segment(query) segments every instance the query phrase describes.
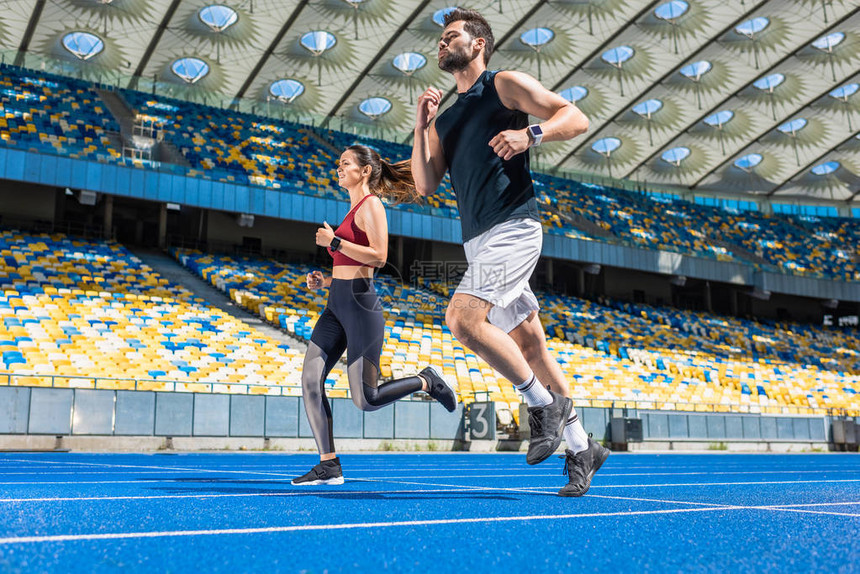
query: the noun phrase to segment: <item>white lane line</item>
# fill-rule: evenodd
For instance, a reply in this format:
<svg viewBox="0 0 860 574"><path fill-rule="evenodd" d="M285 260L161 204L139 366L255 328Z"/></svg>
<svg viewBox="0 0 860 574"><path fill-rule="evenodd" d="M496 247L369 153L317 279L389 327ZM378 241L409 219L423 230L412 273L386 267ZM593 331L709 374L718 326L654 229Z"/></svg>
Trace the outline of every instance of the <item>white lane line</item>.
<svg viewBox="0 0 860 574"><path fill-rule="evenodd" d="M307 490L291 492L234 493L215 493L160 495L134 495L79 497L45 497L0 499L0 503L55 502L112 501L178 499L199 499L273 497L287 497L329 495L347 495L362 494L366 495L411 494L420 495L428 493L461 493L455 488L440 489L408 490L368 490L364 491L340 490L333 487L327 487L333 490Z"/></svg>
<svg viewBox="0 0 860 574"><path fill-rule="evenodd" d="M832 480L809 480L787 481L768 481L720 482L675 483L618 484L612 484L608 485L600 484L591 484L590 489L617 488L641 488L674 487L693 487L716 486L739 486L762 485L799 484L814 484L847 483L860 482L860 479L836 479ZM547 488L546 486L525 486L521 489L542 489ZM27 483L17 483L20 484L29 484Z"/></svg>
<svg viewBox="0 0 860 574"><path fill-rule="evenodd" d="M93 466L101 468L134 469L153 469L160 472L170 471L175 472L204 472L234 474L257 475L285 477L294 477L293 473L254 472L238 470L200 469L177 467L164 467L156 465L122 465L102 463L88 463L69 461L64 464L71 465L77 465L78 470L73 474L96 474L96 472L83 471L79 469L79 465ZM65 473L53 473L56 474L67 474ZM29 461L32 462L41 462L39 461ZM307 468L306 466L301 468Z"/></svg>
<svg viewBox="0 0 860 574"><path fill-rule="evenodd" d="M496 522L553 520L671 514L717 511L725 510L725 507L713 507L709 508L667 509L660 510L548 515L533 515L426 520L386 522L309 525L232 529L188 530L148 532L112 533L34 536L0 538L0 545L96 540L212 535L231 535L309 531L381 528L392 527L406 527Z"/></svg>

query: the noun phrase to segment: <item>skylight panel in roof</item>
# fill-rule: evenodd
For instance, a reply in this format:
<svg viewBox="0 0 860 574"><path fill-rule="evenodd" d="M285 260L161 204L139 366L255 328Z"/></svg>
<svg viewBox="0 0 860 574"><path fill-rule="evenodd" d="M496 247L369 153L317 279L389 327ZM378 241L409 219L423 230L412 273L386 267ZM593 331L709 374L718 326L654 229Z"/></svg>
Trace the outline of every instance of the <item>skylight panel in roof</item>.
<svg viewBox="0 0 860 574"><path fill-rule="evenodd" d="M171 67L173 73L189 84L195 83L208 74L209 70L209 66L203 61L197 58L187 57L175 61Z"/></svg>
<svg viewBox="0 0 860 574"><path fill-rule="evenodd" d="M292 79L282 79L273 83L269 88L270 94L279 100L287 103L291 102L301 95L305 90L304 85L299 81Z"/></svg>
<svg viewBox="0 0 860 574"><path fill-rule="evenodd" d="M764 17L758 17L750 20L746 21L735 27L735 31L739 34L752 38L758 33L765 29L769 24L769 19Z"/></svg>
<svg viewBox="0 0 860 574"><path fill-rule="evenodd" d="M597 141L591 146L593 150L600 154L607 155L621 147L622 143L620 139L613 137L606 137L608 138L603 138Z"/></svg>
<svg viewBox="0 0 860 574"><path fill-rule="evenodd" d="M663 103L658 99L648 99L633 106L633 111L641 116L648 117L663 107Z"/></svg>
<svg viewBox="0 0 860 574"><path fill-rule="evenodd" d="M358 106L360 112L374 120L391 110L392 104L388 99L381 97L373 97L363 100Z"/></svg>
<svg viewBox="0 0 860 574"><path fill-rule="evenodd" d="M807 125L808 121L803 118L797 118L780 125L777 129L783 133L792 135L801 130Z"/></svg>
<svg viewBox="0 0 860 574"><path fill-rule="evenodd" d="M413 52L407 52L396 55L393 60L393 66L404 74L408 76L425 66L427 61L426 57L419 53Z"/></svg>
<svg viewBox="0 0 860 574"><path fill-rule="evenodd" d="M448 7L438 10L434 13L432 18L434 23L441 27L444 27L444 19L446 15L452 12L456 9L456 5L451 7Z"/></svg>
<svg viewBox="0 0 860 574"><path fill-rule="evenodd" d="M634 56L634 49L629 46L623 45L611 49L604 52L601 57L606 62L615 66L619 66Z"/></svg>
<svg viewBox="0 0 860 574"><path fill-rule="evenodd" d="M839 87L829 92L829 95L834 98L844 100L856 93L860 88L860 84L856 83L851 83Z"/></svg>
<svg viewBox="0 0 860 574"><path fill-rule="evenodd" d="M202 22L215 32L222 32L234 24L238 21L238 16L237 12L228 6L217 4L213 4L200 9L198 16Z"/></svg>
<svg viewBox="0 0 860 574"><path fill-rule="evenodd" d="M96 35L86 32L72 32L65 35L62 41L64 48L81 60L88 60L103 51L104 47L104 42Z"/></svg>
<svg viewBox="0 0 860 574"><path fill-rule="evenodd" d="M812 46L822 51L831 52L833 48L842 42L845 38L845 34L841 32L835 32L826 35L818 39L812 43Z"/></svg>
<svg viewBox="0 0 860 574"><path fill-rule="evenodd" d="M702 60L690 64L680 69L680 73L686 77L694 81L699 81L703 75L709 72L712 68L712 64L706 60Z"/></svg>
<svg viewBox="0 0 860 574"><path fill-rule="evenodd" d="M317 56L330 49L336 44L336 39L334 35L329 32L321 30L306 32L300 39L301 45L312 53Z"/></svg>
<svg viewBox="0 0 860 574"><path fill-rule="evenodd" d="M752 153L744 156L736 160L734 163L735 166L745 171L748 171L760 164L763 158L761 154L756 153Z"/></svg>
<svg viewBox="0 0 860 574"><path fill-rule="evenodd" d="M560 92L559 95L569 102L574 103L585 98L588 94L588 89L582 86L573 86Z"/></svg>
<svg viewBox="0 0 860 574"><path fill-rule="evenodd" d="M688 157L691 152L689 148L683 146L679 146L666 151L660 156L663 160L678 167L682 161Z"/></svg>
<svg viewBox="0 0 860 574"><path fill-rule="evenodd" d="M755 81L753 84L759 90L772 92L774 88L778 86L784 82L785 76L779 73L774 73L761 78Z"/></svg>
<svg viewBox="0 0 860 574"><path fill-rule="evenodd" d="M830 174L834 172L839 168L841 164L837 161L829 161L817 165L813 167L810 171L815 175L822 176Z"/></svg>
<svg viewBox="0 0 860 574"><path fill-rule="evenodd" d="M732 120L735 114L729 110L722 110L706 117L703 121L708 125L714 127L718 127L723 125L727 123Z"/></svg>
<svg viewBox="0 0 860 574"><path fill-rule="evenodd" d="M538 27L522 33L519 40L524 44L534 48L541 47L549 42L554 38L555 34L551 29L543 27Z"/></svg>
<svg viewBox="0 0 860 574"><path fill-rule="evenodd" d="M683 0L672 0L657 7L654 12L657 18L668 21L674 20L686 13L689 8L689 4Z"/></svg>

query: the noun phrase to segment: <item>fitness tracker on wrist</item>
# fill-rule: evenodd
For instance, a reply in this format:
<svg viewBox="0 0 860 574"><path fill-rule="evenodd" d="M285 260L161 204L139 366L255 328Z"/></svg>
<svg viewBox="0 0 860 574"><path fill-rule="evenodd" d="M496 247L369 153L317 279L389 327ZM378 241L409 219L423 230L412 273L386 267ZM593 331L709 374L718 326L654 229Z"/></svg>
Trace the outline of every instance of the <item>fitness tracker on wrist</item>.
<svg viewBox="0 0 860 574"><path fill-rule="evenodd" d="M339 248L341 244L341 239L335 236L331 241L329 246L332 251L337 251Z"/></svg>
<svg viewBox="0 0 860 574"><path fill-rule="evenodd" d="M539 124L534 124L529 126L528 126L527 130L532 141L532 146L539 146L541 143L544 134Z"/></svg>

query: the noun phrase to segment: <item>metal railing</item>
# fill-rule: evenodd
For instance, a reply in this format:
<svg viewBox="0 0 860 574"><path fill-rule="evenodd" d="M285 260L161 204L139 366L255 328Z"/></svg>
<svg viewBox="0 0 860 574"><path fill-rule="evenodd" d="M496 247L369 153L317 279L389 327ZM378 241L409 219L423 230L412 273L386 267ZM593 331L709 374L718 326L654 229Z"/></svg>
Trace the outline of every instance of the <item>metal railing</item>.
<svg viewBox="0 0 860 574"><path fill-rule="evenodd" d="M95 376L0 372L0 386L148 391L283 396L302 396L301 385L276 385L224 382L201 382L155 379L120 378ZM607 399L572 399L576 407L627 409L647 411L668 411L696 413L822 416L860 416L860 410L829 407L817 407L785 405L730 404L623 400ZM461 400L466 404L491 401L491 394L488 390L460 393ZM329 389L329 396L335 398L350 398L349 389ZM413 395L413 400L427 400Z"/></svg>

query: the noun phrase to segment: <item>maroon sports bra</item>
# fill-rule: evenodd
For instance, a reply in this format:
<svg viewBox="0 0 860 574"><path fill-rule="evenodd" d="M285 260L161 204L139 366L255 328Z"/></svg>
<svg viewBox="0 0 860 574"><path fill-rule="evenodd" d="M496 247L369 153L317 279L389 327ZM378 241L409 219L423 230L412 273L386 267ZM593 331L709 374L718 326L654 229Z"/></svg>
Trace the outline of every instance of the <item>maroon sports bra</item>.
<svg viewBox="0 0 860 574"><path fill-rule="evenodd" d="M366 233L359 228L354 220L355 213L365 200L374 194L368 194L361 199L349 212L335 231L335 236L343 240L363 246L369 246L370 244ZM333 265L358 266L372 267L371 265L367 265L353 259L344 254L340 251L332 251L330 247L326 249L333 258Z"/></svg>

